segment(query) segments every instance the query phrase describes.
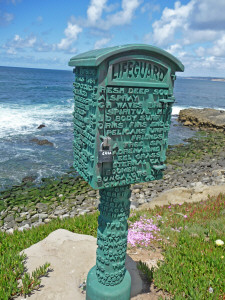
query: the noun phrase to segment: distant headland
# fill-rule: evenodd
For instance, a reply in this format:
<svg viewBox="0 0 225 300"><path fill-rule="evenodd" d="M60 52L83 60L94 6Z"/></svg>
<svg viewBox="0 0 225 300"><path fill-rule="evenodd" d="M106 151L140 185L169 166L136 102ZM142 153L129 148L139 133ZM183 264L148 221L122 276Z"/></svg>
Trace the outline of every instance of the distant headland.
<svg viewBox="0 0 225 300"><path fill-rule="evenodd" d="M180 76L178 77L184 79L199 80L216 81L221 82L225 82L225 78L213 77L200 77L196 76L190 77L184 77Z"/></svg>

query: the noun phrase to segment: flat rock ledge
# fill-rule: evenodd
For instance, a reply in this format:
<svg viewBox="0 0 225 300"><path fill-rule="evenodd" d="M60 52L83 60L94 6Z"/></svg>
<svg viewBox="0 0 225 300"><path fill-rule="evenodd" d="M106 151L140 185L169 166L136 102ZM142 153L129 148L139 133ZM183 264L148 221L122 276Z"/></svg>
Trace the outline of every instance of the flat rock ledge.
<svg viewBox="0 0 225 300"><path fill-rule="evenodd" d="M86 296L81 287L87 277L88 272L96 264L96 251L97 247L95 238L91 236L78 234L62 229L58 229L41 241L22 251L27 255L27 259L25 261L25 265L29 273L33 271L38 267L48 262L50 263L50 271L47 277L43 277L41 283L39 290L33 292L29 297L30 300L38 300L42 299L57 300L84 300ZM131 299L142 292L145 284L140 277L135 261L127 254L125 265L131 276ZM23 296L20 296L13 299L20 300L25 300Z"/></svg>
<svg viewBox="0 0 225 300"><path fill-rule="evenodd" d="M180 111L178 119L184 126L187 126L197 128L203 130L212 130L216 131L225 132L225 111L221 110L211 109L212 108L197 109L192 108L188 109L185 109Z"/></svg>
<svg viewBox="0 0 225 300"><path fill-rule="evenodd" d="M212 186L203 185L202 183L198 183L193 186L194 187L189 188L181 187L172 189L168 191L162 192L159 196L154 198L154 200L148 203L144 203L144 204L139 206L138 210L147 209L153 209L157 206L161 206L170 204L174 205L179 204L183 204L184 202L189 203L199 202L202 201L207 200L207 198L212 196L216 196L221 193L224 194L225 192L225 184L218 185Z"/></svg>

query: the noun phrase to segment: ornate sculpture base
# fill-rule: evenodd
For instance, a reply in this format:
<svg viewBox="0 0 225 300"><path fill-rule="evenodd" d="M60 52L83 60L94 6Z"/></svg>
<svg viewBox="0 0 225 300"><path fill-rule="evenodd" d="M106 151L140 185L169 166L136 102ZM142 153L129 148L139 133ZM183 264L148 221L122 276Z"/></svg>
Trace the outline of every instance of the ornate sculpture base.
<svg viewBox="0 0 225 300"><path fill-rule="evenodd" d="M125 264L127 245L127 239L128 227L127 220L129 216L130 208L130 203L129 199L131 194L130 185L117 187L104 189L100 190L100 203L99 207L100 215L98 221L97 244L98 245L97 252L96 266L93 267L89 272L87 279L87 292L86 300L130 300L131 279L130 275L125 268Z"/></svg>
<svg viewBox="0 0 225 300"><path fill-rule="evenodd" d="M99 282L96 273L96 266L95 266L89 271L87 279L87 287L86 300L129 300L130 298L131 282L131 278L129 273L126 269L125 275L121 283L117 285L113 286L106 286L100 283Z"/></svg>

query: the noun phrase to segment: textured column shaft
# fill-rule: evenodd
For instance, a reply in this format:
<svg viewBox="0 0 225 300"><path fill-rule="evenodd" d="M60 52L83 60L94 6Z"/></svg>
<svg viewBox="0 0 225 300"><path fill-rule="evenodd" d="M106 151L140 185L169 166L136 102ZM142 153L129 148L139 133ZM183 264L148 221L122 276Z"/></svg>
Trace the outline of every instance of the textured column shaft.
<svg viewBox="0 0 225 300"><path fill-rule="evenodd" d="M130 184L125 186L117 187L100 190L100 203L99 208L100 214L98 222L97 243L98 247L97 249L96 272L98 280L101 284L108 286L115 286L122 282L125 275L125 262L127 246L127 239L128 227L127 220L129 216L130 206Z"/></svg>

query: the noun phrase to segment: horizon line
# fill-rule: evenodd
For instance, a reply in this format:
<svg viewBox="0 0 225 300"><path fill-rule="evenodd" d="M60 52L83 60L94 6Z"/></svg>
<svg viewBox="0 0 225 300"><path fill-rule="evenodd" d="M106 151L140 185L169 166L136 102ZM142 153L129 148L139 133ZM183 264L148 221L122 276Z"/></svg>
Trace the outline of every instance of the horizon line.
<svg viewBox="0 0 225 300"><path fill-rule="evenodd" d="M69 67L67 67L71 69L52 69L48 68L28 67L11 66L4 66L0 65L0 67L5 68L14 68L31 69L43 70L58 71L67 71L69 72L73 70L73 68ZM197 76L193 75L195 76L190 75L188 76L176 75L177 77L182 78L190 78L188 79L197 78L208 78L215 79L213 78L218 79L225 79L225 77L209 76Z"/></svg>

